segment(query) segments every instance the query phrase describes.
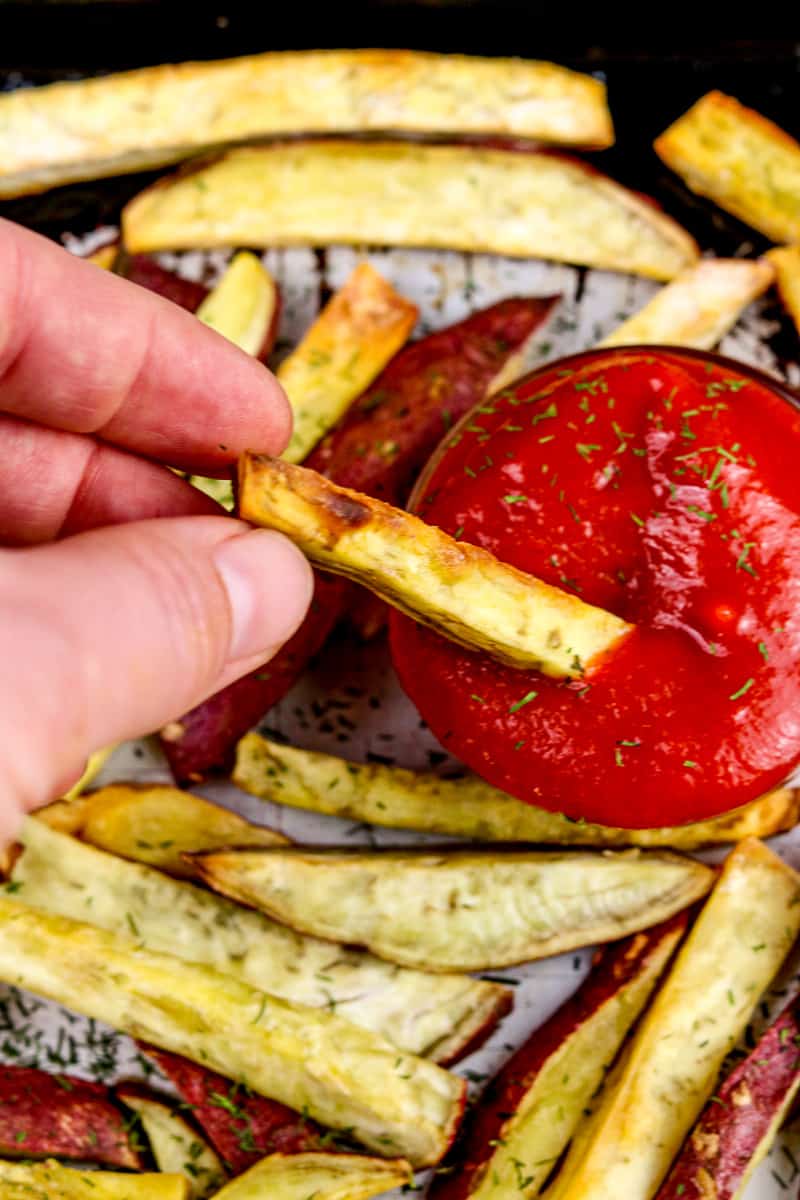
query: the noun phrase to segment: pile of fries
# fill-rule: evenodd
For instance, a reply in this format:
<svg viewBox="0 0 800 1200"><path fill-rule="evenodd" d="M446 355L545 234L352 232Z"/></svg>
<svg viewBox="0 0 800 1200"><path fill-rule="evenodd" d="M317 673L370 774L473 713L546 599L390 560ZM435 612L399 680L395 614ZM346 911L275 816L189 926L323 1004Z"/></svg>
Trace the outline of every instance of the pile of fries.
<svg viewBox="0 0 800 1200"><path fill-rule="evenodd" d="M321 570L310 617L275 660L160 732L176 780L190 783L225 765L241 790L274 803L394 829L465 838L470 844L422 849L310 849L182 789L118 784L88 792L99 757L70 795L31 817L7 858L0 900L0 978L132 1036L174 1095L131 1084L108 1087L26 1066L0 1066L0 1193L11 1200L256 1200L358 1200L411 1182L415 1169L434 1168L429 1194L441 1200L547 1196L547 1200L734 1200L770 1147L800 1088L800 1005L795 997L733 1068L725 1064L800 934L800 877L761 841L798 823L799 794L783 788L721 818L675 829L624 830L583 823L514 800L473 775L452 779L298 750L248 731L286 692L344 615L367 636L382 628L385 601L501 661L567 678L628 635L627 624L421 522L402 507L442 433L475 405L520 374L558 297L509 299L409 344L418 309L366 262L359 265L277 369L295 415L294 434L282 461L249 455L240 462L236 506L243 518L288 532ZM175 276L150 255L167 250L339 243L435 247L546 259L642 275L667 285L602 343L713 347L773 282L800 327L800 145L762 116L717 92L704 97L655 142L656 151L690 186L780 244L757 260L701 258L692 237L653 203L556 148L603 149L614 141L603 84L549 63L377 51L267 54L224 62L163 67L0 95L0 197L190 160L137 195L122 212L120 238L92 258L176 302L264 362L275 347L282 297L260 257L240 248L213 291ZM512 1056L465 1116L466 1082L449 1068L484 1041L512 1008L512 991L486 972L600 944L589 976ZM191 480L232 510L235 490L228 479ZM735 842L719 871L686 853Z"/></svg>

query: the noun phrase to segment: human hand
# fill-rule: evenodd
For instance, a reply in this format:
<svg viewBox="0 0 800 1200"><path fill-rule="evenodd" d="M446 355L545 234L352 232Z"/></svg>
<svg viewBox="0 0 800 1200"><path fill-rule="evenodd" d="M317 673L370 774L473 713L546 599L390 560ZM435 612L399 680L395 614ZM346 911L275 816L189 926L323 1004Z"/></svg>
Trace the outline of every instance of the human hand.
<svg viewBox="0 0 800 1200"><path fill-rule="evenodd" d="M0 548L0 659L4 683L0 697L0 843L13 835L24 813L56 797L78 776L89 753L107 744L155 730L271 656L300 623L311 598L311 571L298 550L278 533L248 529L164 466L223 476L245 447L277 455L289 441L290 408L278 384L264 367L169 302L81 261L36 235L0 219Z"/></svg>

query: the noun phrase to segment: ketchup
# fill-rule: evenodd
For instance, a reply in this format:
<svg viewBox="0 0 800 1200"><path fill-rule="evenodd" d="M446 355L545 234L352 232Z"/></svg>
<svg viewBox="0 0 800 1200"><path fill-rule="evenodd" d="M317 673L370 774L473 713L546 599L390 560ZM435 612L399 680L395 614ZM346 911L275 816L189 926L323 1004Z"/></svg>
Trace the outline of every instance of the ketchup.
<svg viewBox="0 0 800 1200"><path fill-rule="evenodd" d="M638 348L581 354L535 373L476 408L440 448L417 501L417 514L459 539L486 548L502 560L635 623L635 631L600 663L589 664L580 680L556 680L499 664L486 655L461 648L398 613L391 614L393 658L403 686L443 745L488 781L520 799L579 819L625 827L653 827L699 820L746 803L783 781L800 757L800 411L767 377L725 360L693 352Z"/></svg>

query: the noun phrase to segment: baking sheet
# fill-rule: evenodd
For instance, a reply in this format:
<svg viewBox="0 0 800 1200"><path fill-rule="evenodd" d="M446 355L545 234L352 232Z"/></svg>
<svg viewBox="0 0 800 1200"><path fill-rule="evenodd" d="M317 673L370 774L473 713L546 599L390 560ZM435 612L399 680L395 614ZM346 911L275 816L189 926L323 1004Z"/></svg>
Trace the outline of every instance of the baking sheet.
<svg viewBox="0 0 800 1200"><path fill-rule="evenodd" d="M421 332L438 329L506 296L562 294L562 302L535 341L529 366L588 348L646 302L659 285L625 276L544 263L456 253L405 250L363 251L336 246L323 252L305 248L268 251L263 258L281 285L285 301L277 353L298 341L330 290L340 286L359 258L365 256L421 309ZM363 761L375 757L409 767L445 771L453 766L396 683L383 638L366 645L339 634L289 694L267 717L262 727L298 745ZM67 1071L106 1082L154 1073L127 1037L13 988L0 986L0 1059ZM501 973L514 987L515 1009L486 1044L456 1067L476 1090L582 980L591 954L586 950ZM196 788L199 793L305 843L400 845L423 843L426 838L282 808L250 797L222 780ZM755 303L721 346L722 353L800 383L800 362L781 359L771 345L777 334L785 348L786 328L772 298ZM800 1173L800 1126L784 1133L746 1191L746 1200L776 1200L797 1192ZM106 766L99 783L122 779L169 780L169 776L154 744L143 741L120 748ZM225 266L226 252L161 255L162 263L190 277L213 283ZM772 841L772 847L800 868L800 830ZM767 1000L778 1005L793 985L797 966L793 961ZM67 239L71 249L86 249L87 239ZM753 1028L763 1025L767 1009L760 1008Z"/></svg>

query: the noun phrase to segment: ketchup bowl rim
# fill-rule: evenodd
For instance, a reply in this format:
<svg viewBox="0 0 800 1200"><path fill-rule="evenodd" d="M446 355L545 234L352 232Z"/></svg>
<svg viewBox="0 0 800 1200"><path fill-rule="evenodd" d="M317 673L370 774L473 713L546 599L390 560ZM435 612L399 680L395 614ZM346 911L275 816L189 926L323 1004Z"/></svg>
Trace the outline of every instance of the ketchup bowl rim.
<svg viewBox="0 0 800 1200"><path fill-rule="evenodd" d="M800 412L800 393L794 391L785 380L776 378L765 370L715 352L665 344L646 343L623 346L591 348L544 362L536 367L485 396L444 433L419 474L405 507L415 513L431 479L454 438L472 422L491 397L518 387L558 366L569 366L600 357L617 358L631 354L667 354L711 363L715 366L738 373L769 389L796 410Z"/></svg>

